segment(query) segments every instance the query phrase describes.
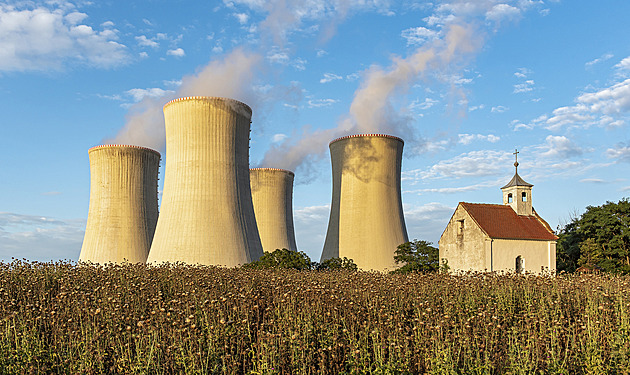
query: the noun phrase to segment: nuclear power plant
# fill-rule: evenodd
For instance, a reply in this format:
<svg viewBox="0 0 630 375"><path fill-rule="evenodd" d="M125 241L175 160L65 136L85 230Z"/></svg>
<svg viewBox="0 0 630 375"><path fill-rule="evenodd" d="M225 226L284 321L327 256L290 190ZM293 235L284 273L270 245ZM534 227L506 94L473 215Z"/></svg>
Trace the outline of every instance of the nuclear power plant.
<svg viewBox="0 0 630 375"><path fill-rule="evenodd" d="M250 170L251 190L256 220L264 252L272 252L277 249L287 249L297 251L294 230L292 204L292 196L294 173L288 170L273 168L254 168Z"/></svg>
<svg viewBox="0 0 630 375"><path fill-rule="evenodd" d="M353 259L360 269L367 270L387 271L397 268L393 257L397 246L408 241L401 200L401 166L404 141L397 137L379 134L363 134L343 137L333 140L329 145L331 155L333 184L331 209L328 228L323 250L321 261L337 257Z"/></svg>
<svg viewBox="0 0 630 375"><path fill-rule="evenodd" d="M88 152L89 156L91 176L90 198L87 224L79 261L98 263L142 263L146 261L154 234L158 217L158 201L157 190L160 155L157 151L142 147L123 145L105 145L91 148Z"/></svg>
<svg viewBox="0 0 630 375"><path fill-rule="evenodd" d="M164 184L160 214L147 261L151 263L176 262L205 265L237 266L256 260L262 255L262 247L255 219L249 180L249 142L251 110L246 104L231 99L212 97L186 97L171 101L164 106L166 133L166 158Z"/></svg>

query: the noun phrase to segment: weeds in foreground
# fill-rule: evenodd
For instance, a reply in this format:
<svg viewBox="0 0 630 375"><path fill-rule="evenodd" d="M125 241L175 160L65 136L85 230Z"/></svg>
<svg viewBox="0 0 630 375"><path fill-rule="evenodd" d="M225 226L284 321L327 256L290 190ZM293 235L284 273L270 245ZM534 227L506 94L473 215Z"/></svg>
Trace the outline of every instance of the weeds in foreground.
<svg viewBox="0 0 630 375"><path fill-rule="evenodd" d="M105 373L346 374L378 373L441 374L524 374L539 373L562 374L628 373L630 353L630 277L604 275L547 277L479 274L456 276L433 274L394 275L346 271L304 272L289 270L255 270L178 266L149 267L142 265L112 266L78 266L67 263L28 263L18 261L0 265L0 367L3 373Z"/></svg>

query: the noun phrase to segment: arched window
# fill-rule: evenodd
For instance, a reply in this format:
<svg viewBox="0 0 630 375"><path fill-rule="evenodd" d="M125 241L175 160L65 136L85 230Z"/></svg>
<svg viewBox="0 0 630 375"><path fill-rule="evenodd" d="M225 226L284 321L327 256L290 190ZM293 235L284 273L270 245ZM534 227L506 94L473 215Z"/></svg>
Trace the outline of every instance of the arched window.
<svg viewBox="0 0 630 375"><path fill-rule="evenodd" d="M512 203L513 202L513 198L512 193L509 193L507 197L507 201L508 203Z"/></svg>
<svg viewBox="0 0 630 375"><path fill-rule="evenodd" d="M516 259L515 270L517 274L523 273L524 264L524 260L519 254Z"/></svg>
<svg viewBox="0 0 630 375"><path fill-rule="evenodd" d="M527 196L526 192L522 192L522 202L527 202Z"/></svg>

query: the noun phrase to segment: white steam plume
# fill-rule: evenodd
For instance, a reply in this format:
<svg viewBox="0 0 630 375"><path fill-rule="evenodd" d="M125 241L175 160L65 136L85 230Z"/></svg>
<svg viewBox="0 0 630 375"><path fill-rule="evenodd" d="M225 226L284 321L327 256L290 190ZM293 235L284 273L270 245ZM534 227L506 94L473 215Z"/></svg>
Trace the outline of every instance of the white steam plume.
<svg viewBox="0 0 630 375"><path fill-rule="evenodd" d="M281 143L270 148L261 162L261 166L270 166L294 170L299 167L308 169L308 163L321 158L325 154L327 143L337 137L357 133L381 132L400 136L407 141L415 141L415 132L411 125L412 119L396 110L392 100L404 93L412 85L428 73L433 73L451 69L466 56L479 49L481 45L481 39L471 26L453 24L449 26L444 37L427 46L419 48L414 54L406 58L394 58L392 64L386 69L374 65L364 73L362 82L355 94L348 114L338 124L336 128L311 132L307 129L286 139Z"/></svg>
<svg viewBox="0 0 630 375"><path fill-rule="evenodd" d="M247 52L241 48L233 51L222 60L213 60L196 74L183 77L181 85L175 94L156 99L147 97L131 107L127 116L125 125L113 139L107 139L103 143L129 144L143 146L163 151L165 147L165 138L164 119L162 109L163 105L174 98L189 96L211 96L232 98L244 102L254 109L258 104L260 99L253 89L253 84L256 71L259 67L262 60L262 55Z"/></svg>

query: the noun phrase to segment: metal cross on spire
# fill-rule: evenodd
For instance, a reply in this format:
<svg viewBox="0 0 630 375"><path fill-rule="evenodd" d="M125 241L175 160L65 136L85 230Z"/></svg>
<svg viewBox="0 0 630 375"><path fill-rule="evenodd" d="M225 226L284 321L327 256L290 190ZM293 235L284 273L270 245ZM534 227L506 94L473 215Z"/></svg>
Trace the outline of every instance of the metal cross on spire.
<svg viewBox="0 0 630 375"><path fill-rule="evenodd" d="M517 149L516 148L514 153L513 153L515 156L515 161L514 165L516 169L516 173L517 172L518 166L519 165L518 160L518 153L519 153Z"/></svg>

